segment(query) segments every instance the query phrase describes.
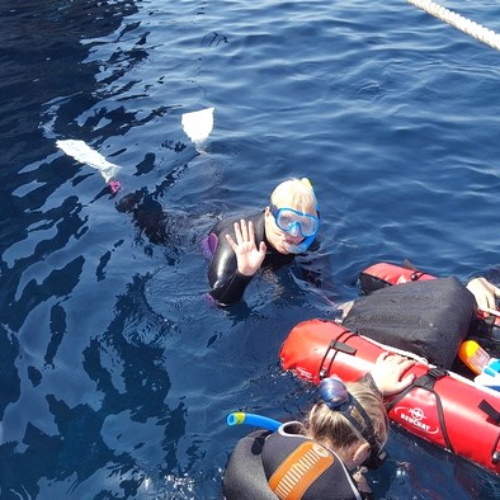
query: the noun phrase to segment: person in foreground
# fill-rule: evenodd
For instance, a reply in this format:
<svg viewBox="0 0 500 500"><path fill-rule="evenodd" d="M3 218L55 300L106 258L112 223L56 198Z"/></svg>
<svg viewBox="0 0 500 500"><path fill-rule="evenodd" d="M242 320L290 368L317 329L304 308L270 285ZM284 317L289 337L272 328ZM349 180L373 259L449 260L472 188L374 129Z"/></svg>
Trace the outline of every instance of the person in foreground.
<svg viewBox="0 0 500 500"><path fill-rule="evenodd" d="M208 272L209 283L211 288L210 294L219 305L225 306L239 302L252 278L263 265L280 265L290 263L295 255L306 252L315 241L320 224L319 209L314 191L308 179L304 178L299 180L294 178L283 182L276 187L271 196L269 205L262 211L241 219L224 219L214 226L207 239L208 246L212 254Z"/></svg>
<svg viewBox="0 0 500 500"><path fill-rule="evenodd" d="M404 374L415 362L401 356L384 353L377 360L372 371L357 382L345 384L335 376L322 380L319 389L319 400L311 409L303 422L289 422L281 425L276 432L256 431L239 441L230 458L223 484L223 492L227 500L269 500L278 498L282 500L345 500L366 498L370 493L360 467L375 467L383 460L383 448L388 439L389 421L384 405L383 398L397 393L410 386L414 379L413 375Z"/></svg>

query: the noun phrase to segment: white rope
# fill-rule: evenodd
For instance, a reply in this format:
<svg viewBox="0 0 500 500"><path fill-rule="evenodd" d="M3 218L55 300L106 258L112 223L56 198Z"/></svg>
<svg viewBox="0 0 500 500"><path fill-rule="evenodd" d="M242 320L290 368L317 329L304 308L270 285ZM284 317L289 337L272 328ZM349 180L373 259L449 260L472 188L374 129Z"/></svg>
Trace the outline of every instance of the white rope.
<svg viewBox="0 0 500 500"><path fill-rule="evenodd" d="M411 359L423 365L428 366L431 368L437 365L430 364L427 359L409 351L408 351L384 344L363 335L358 335L363 339L391 353L397 354Z"/></svg>
<svg viewBox="0 0 500 500"><path fill-rule="evenodd" d="M423 10L437 18L447 23L461 31L492 47L493 48L500 51L500 35L491 30L484 27L430 0L408 0L408 2Z"/></svg>

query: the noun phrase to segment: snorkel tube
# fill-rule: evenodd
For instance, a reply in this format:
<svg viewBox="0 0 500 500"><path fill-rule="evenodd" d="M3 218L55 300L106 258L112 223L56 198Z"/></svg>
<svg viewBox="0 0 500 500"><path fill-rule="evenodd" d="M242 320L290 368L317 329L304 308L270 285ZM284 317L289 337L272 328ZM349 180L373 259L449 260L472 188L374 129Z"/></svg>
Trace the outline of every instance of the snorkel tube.
<svg viewBox="0 0 500 500"><path fill-rule="evenodd" d="M255 414L242 412L233 412L227 416L226 422L230 426L245 424L263 428L275 432L282 424L278 421L270 418Z"/></svg>
<svg viewBox="0 0 500 500"><path fill-rule="evenodd" d="M286 244L286 248L290 253L295 254L300 254L306 252L311 245L314 241L317 233L314 234L314 235L306 237L300 244L296 245Z"/></svg>

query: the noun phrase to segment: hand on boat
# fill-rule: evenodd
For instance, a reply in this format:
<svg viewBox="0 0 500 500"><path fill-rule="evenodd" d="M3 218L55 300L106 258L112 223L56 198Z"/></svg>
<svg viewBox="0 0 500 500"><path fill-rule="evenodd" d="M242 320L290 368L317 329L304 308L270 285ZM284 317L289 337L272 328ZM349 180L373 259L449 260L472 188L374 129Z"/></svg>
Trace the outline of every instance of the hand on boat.
<svg viewBox="0 0 500 500"><path fill-rule="evenodd" d="M250 220L248 223L242 218L240 223L236 222L234 224L236 242L228 233L226 237L237 258L237 266L240 273L246 276L253 276L261 266L265 257L267 248L265 243L261 242L258 249L255 242L255 236L253 224Z"/></svg>
<svg viewBox="0 0 500 500"><path fill-rule="evenodd" d="M405 372L415 364L415 361L399 355L385 352L378 357L375 363L374 367L370 373L377 387L383 396L389 396L400 392L408 387L415 380L415 375L411 374L404 376Z"/></svg>
<svg viewBox="0 0 500 500"><path fill-rule="evenodd" d="M500 297L500 289L484 278L480 277L471 280L467 285L467 289L474 295L478 309L480 309L485 317L489 317L491 311L496 309L496 298Z"/></svg>

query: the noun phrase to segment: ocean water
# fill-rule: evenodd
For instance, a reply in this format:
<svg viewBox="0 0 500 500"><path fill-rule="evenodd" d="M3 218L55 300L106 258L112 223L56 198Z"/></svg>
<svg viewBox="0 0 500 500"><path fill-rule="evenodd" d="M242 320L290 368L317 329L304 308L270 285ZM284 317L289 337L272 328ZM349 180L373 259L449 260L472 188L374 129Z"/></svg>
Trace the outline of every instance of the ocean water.
<svg viewBox="0 0 500 500"><path fill-rule="evenodd" d="M234 0L45 0L6 0L0 4L0 192L0 498L10 499L219 499L224 468L234 444L250 429L226 427L226 414L241 409L280 419L299 418L309 407L314 391L280 369L277 351L291 328L300 320L331 315L333 304L357 297L356 275L370 264L384 260L400 263L405 257L430 273L466 279L475 273L496 273L500 265L499 199L500 54L405 2ZM264 207L274 186L290 176L308 176L315 186L323 217L321 256L324 290L307 287L295 266L253 280L245 304L223 311L207 302L206 260L200 248L201 239L220 217ZM385 465L369 477L377 498L453 500L500 498L499 477L394 428ZM54 144L61 139L81 139L119 166L122 191L112 196L99 173L63 154ZM452 0L442 4L500 33L500 4L491 0L464 2ZM181 114L214 106L214 128L206 144L196 147L182 130Z"/></svg>

